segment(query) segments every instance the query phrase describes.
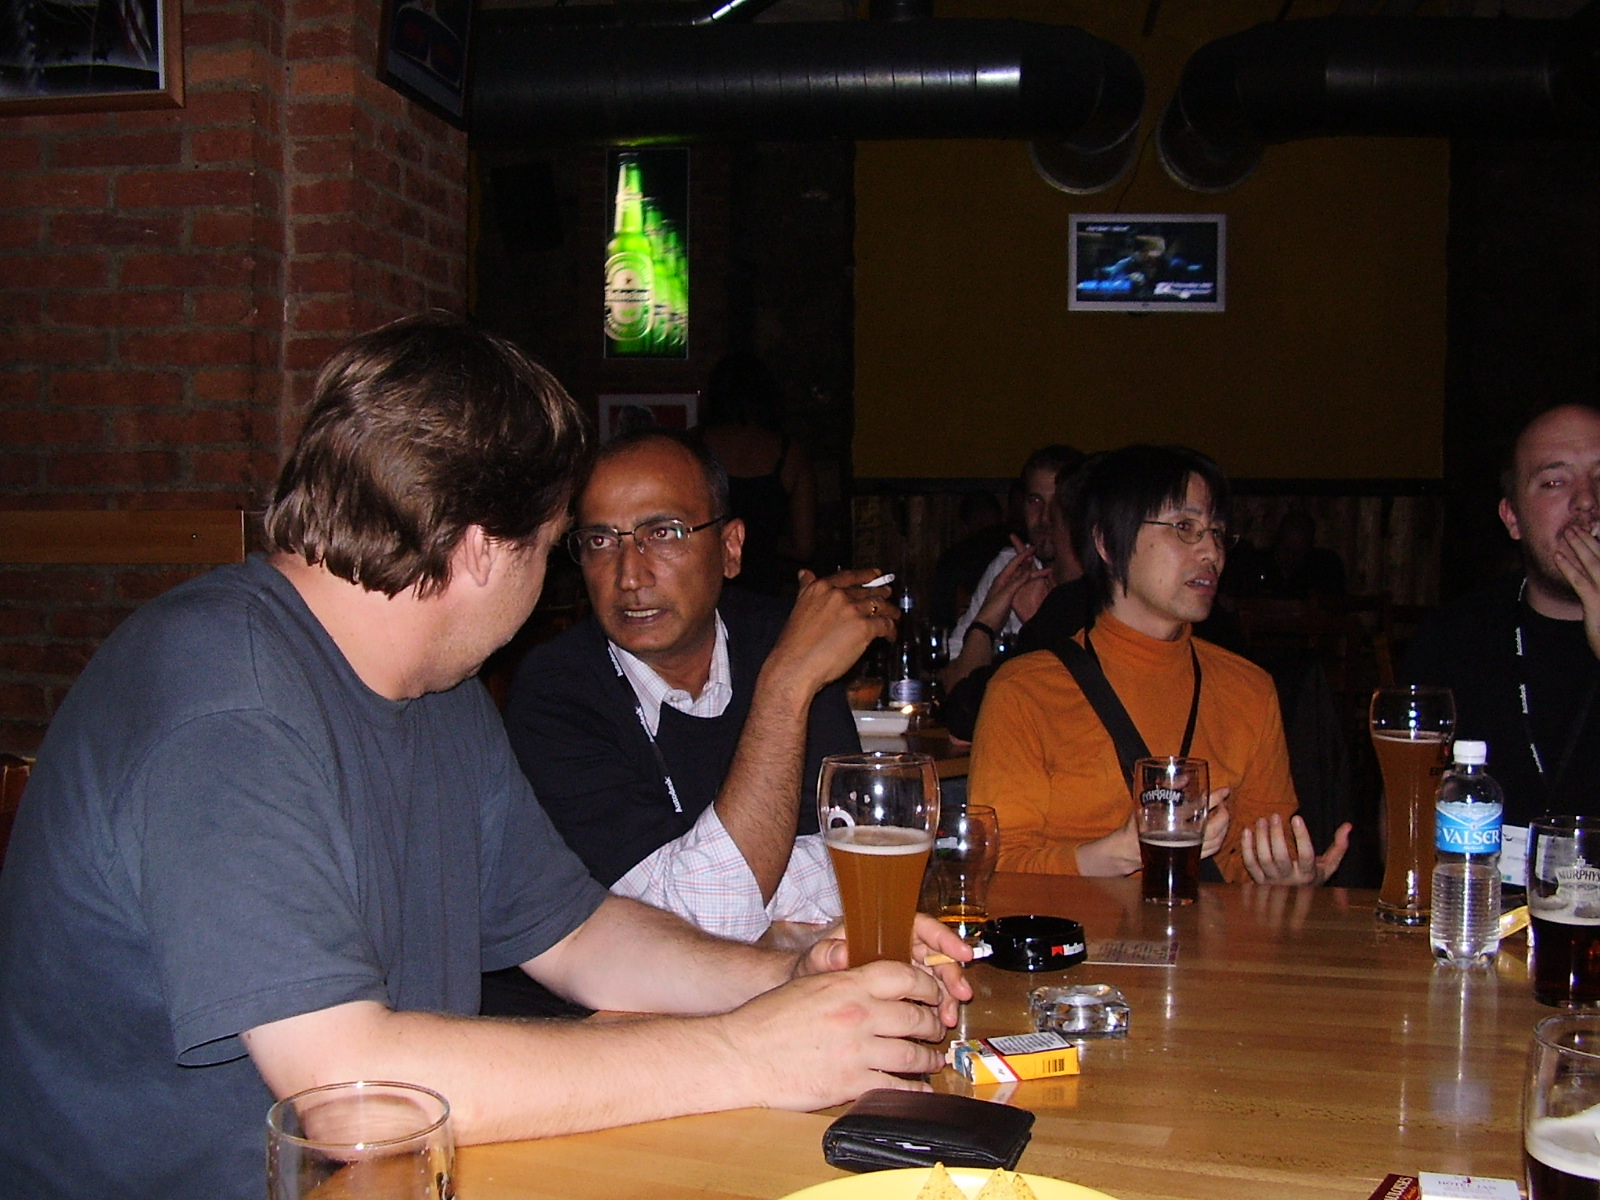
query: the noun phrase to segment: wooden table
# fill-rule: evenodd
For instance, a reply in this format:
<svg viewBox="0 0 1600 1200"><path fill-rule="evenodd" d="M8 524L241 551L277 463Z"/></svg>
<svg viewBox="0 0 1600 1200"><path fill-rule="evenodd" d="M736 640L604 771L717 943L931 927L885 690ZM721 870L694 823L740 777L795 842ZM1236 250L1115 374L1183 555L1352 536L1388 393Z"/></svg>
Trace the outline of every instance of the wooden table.
<svg viewBox="0 0 1600 1200"><path fill-rule="evenodd" d="M1364 1200L1385 1173L1435 1170L1520 1179L1520 1084L1531 1027L1548 1012L1530 998L1523 934L1509 941L1493 971L1467 974L1433 966L1425 933L1390 931L1375 924L1372 892L1203 885L1199 904L1173 912L1139 903L1137 881L1001 875L994 882L993 911L1064 914L1083 921L1090 941L1178 942L1175 967L1084 965L1067 972L1027 977L980 964L970 970L977 993L963 1024L973 1035L1023 1031L1027 989L1048 982L1107 982L1122 988L1133 1008L1129 1038L1087 1045L1079 1077L1021 1084L1010 1098L1039 1116L1020 1168L1098 1188L1124 1200L1231 1200L1252 1197ZM653 1123L600 1133L461 1150L460 1200L687 1200L691 1197L767 1200L843 1174L824 1163L819 1142L830 1115L745 1111ZM972 1091L947 1071L935 1081L942 1088Z"/></svg>

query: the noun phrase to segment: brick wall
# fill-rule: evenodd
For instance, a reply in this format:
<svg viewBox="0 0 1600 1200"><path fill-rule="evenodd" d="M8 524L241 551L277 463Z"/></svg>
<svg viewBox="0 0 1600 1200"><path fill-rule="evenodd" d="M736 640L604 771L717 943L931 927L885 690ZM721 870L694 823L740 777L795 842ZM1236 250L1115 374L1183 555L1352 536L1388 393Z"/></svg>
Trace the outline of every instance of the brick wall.
<svg viewBox="0 0 1600 1200"><path fill-rule="evenodd" d="M377 5L340 0L184 0L186 104L182 109L0 118L0 505L13 508L261 507L320 361L349 334L423 307L463 308L466 294L466 137L375 80ZM136 605L187 575L162 568L0 567L0 751L31 752L65 690L101 640Z"/></svg>

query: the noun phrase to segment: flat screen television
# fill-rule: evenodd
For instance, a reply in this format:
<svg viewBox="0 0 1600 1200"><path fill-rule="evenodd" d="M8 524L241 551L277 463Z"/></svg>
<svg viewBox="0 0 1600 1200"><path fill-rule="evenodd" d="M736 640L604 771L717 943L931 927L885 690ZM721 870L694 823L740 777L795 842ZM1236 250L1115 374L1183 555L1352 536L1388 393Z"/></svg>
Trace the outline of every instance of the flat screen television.
<svg viewBox="0 0 1600 1200"><path fill-rule="evenodd" d="M1081 214L1070 217L1069 271L1071 283L1068 309L1076 311L1159 312L1220 312L1225 310L1226 216L1219 214Z"/></svg>

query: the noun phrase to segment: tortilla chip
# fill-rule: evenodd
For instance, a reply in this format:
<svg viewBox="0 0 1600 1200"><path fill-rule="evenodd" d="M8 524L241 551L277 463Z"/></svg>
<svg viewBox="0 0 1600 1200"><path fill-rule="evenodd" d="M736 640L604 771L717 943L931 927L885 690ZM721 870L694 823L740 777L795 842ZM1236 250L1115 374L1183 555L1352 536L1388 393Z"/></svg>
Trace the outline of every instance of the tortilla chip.
<svg viewBox="0 0 1600 1200"><path fill-rule="evenodd" d="M1037 1200L1035 1193L1020 1174L1009 1172L1003 1169L996 1169L986 1181L974 1200Z"/></svg>
<svg viewBox="0 0 1600 1200"><path fill-rule="evenodd" d="M929 1177L918 1193L916 1200L967 1200L965 1193L957 1186L941 1161L931 1169Z"/></svg>

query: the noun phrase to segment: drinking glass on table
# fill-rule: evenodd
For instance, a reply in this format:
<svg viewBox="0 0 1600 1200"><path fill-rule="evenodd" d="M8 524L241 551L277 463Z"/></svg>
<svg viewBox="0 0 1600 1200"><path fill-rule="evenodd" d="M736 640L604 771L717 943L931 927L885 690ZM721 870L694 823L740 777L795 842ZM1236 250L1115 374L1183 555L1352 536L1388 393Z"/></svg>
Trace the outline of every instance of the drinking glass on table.
<svg viewBox="0 0 1600 1200"><path fill-rule="evenodd" d="M1600 1004L1600 818L1589 816L1548 816L1530 822L1527 852L1527 896L1534 996L1539 1003L1556 1007L1579 1007Z"/></svg>
<svg viewBox="0 0 1600 1200"><path fill-rule="evenodd" d="M454 1146L447 1101L440 1094L416 1085L386 1082L336 1083L304 1091L273 1104L268 1114L267 1200L454 1200Z"/></svg>
<svg viewBox="0 0 1600 1200"><path fill-rule="evenodd" d="M1547 1017L1536 1025L1528 1062L1523 1111L1524 1167L1528 1200L1570 1200L1600 1196L1600 1013L1573 1013Z"/></svg>
<svg viewBox="0 0 1600 1200"><path fill-rule="evenodd" d="M820 770L818 789L819 822L839 887L852 967L880 960L909 961L918 896L939 819L939 785L932 757L921 753L878 753L827 755Z"/></svg>
<svg viewBox="0 0 1600 1200"><path fill-rule="evenodd" d="M998 816L992 806L968 805L941 810L934 847L923 886L923 907L967 940L981 935L988 923L988 889L997 864L1000 834Z"/></svg>
<svg viewBox="0 0 1600 1200"><path fill-rule="evenodd" d="M1135 762L1133 784L1142 871L1141 894L1145 902L1184 905L1196 902L1205 825L1209 810L1209 772L1206 760L1170 756L1139 759Z"/></svg>
<svg viewBox="0 0 1600 1200"><path fill-rule="evenodd" d="M1434 837L1435 793L1439 778L1448 767L1450 747L1455 726L1455 704L1448 688L1410 686L1381 687L1374 692L1369 711L1370 730L1383 781L1386 815L1385 871L1376 910L1379 920L1402 926L1426 926L1430 916Z"/></svg>

